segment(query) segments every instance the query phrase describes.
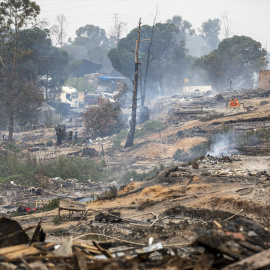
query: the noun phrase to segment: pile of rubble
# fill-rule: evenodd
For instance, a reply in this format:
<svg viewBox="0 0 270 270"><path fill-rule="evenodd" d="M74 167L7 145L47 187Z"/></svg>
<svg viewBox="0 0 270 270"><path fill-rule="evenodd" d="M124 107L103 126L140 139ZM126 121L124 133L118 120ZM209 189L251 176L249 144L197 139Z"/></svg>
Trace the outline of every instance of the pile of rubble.
<svg viewBox="0 0 270 270"><path fill-rule="evenodd" d="M234 158L229 156L225 156L217 157L209 155L205 155L207 156L203 156L198 159L198 162L202 163L203 162L210 162L211 164L226 163L232 163L233 161L237 161L240 159L236 159Z"/></svg>
<svg viewBox="0 0 270 270"><path fill-rule="evenodd" d="M191 252L185 256L179 256L179 247L183 248L183 243L169 246L165 246L159 241L154 243L153 237L150 237L147 244L138 243L107 236L107 241L104 243L98 243L93 240L91 244L81 243L77 240L90 234L92 237L105 236L107 235L98 234L89 232L82 235L72 237L60 244L46 242L46 233L42 231L41 222L36 226L32 226L24 229L15 221L10 219L4 218L0 218L0 269L12 270L15 269L30 269L34 270L41 269L76 269L80 270L87 269L196 269L221 269L225 270L236 269L269 269L270 265L270 260L269 256L270 248L270 234L267 229L248 220L232 216L228 221L221 224L215 220L213 223L214 229L209 230L203 229L197 229L197 239L189 246L185 246L186 249L190 248ZM25 233L33 228L34 229L31 238Z"/></svg>

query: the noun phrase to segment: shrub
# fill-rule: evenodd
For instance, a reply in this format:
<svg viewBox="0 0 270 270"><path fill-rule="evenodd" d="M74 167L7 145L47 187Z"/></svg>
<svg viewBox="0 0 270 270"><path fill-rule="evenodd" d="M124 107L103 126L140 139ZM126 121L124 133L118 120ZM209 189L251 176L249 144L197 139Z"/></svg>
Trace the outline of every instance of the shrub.
<svg viewBox="0 0 270 270"><path fill-rule="evenodd" d="M209 149L209 145L208 142L205 142L194 146L191 148L190 149L190 150L192 157L198 157L206 154Z"/></svg>
<svg viewBox="0 0 270 270"><path fill-rule="evenodd" d="M156 132L165 128L165 125L163 123L156 121L146 121L141 127L141 129L136 129L135 136L137 138L145 135L146 134Z"/></svg>
<svg viewBox="0 0 270 270"><path fill-rule="evenodd" d="M46 142L46 146L49 147L53 146L53 142L54 141L50 140Z"/></svg>
<svg viewBox="0 0 270 270"><path fill-rule="evenodd" d="M184 150L181 149L177 149L177 150L173 156L173 159L178 160L180 160L182 155L183 155L184 151Z"/></svg>
<svg viewBox="0 0 270 270"><path fill-rule="evenodd" d="M270 141L270 131L267 129L251 129L253 130L249 130L239 136L236 136L236 141L237 145L241 146L248 145L253 145L258 143Z"/></svg>
<svg viewBox="0 0 270 270"><path fill-rule="evenodd" d="M60 201L60 200L58 197L57 199L53 199L48 202L48 204L45 204L41 210L42 212L45 211L50 211L58 208Z"/></svg>
<svg viewBox="0 0 270 270"><path fill-rule="evenodd" d="M49 161L45 163L38 161L34 158L32 158L28 153L27 158L21 159L14 153L9 153L6 155L2 154L0 165L0 183L4 184L13 180L16 184L20 184L24 186L30 186L28 185L36 186L40 186L39 180L34 176L37 175L44 176L53 178L54 177L60 177L63 179L75 178L79 180L86 180L90 179L93 181L98 181L102 179L106 172L103 163L97 163L92 160L83 160L78 157L69 157L63 156L58 159Z"/></svg>
<svg viewBox="0 0 270 270"><path fill-rule="evenodd" d="M21 151L20 148L15 144L10 142L6 145L6 149L10 150L11 151L16 153Z"/></svg>
<svg viewBox="0 0 270 270"><path fill-rule="evenodd" d="M86 132L92 136L93 138L97 137L101 137L110 136L114 134L119 132L125 126L121 109L118 103L111 103L104 99L100 98L98 105L93 106L86 110L82 117L85 126Z"/></svg>
<svg viewBox="0 0 270 270"><path fill-rule="evenodd" d="M57 176L63 179L75 178L79 180L87 180L90 178L94 181L98 181L101 177L103 172L101 164L96 163L92 160L87 160L85 161L80 158L76 157L70 157L62 156L57 160L53 160L46 163L40 163L38 167L38 174L50 177L55 177Z"/></svg>
<svg viewBox="0 0 270 270"><path fill-rule="evenodd" d="M117 148L120 147L121 147L121 142L125 139L126 139L128 132L128 130L126 129L122 129L118 135L117 133L117 135L113 140L113 147Z"/></svg>
<svg viewBox="0 0 270 270"><path fill-rule="evenodd" d="M59 216L55 216L53 220L54 224L57 225L61 224L61 220Z"/></svg>

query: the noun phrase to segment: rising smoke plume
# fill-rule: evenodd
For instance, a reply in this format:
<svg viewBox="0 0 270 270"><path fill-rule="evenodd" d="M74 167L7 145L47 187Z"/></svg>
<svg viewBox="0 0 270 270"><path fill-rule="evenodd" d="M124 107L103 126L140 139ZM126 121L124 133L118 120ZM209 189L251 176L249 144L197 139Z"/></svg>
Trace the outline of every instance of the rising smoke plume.
<svg viewBox="0 0 270 270"><path fill-rule="evenodd" d="M210 147L210 149L207 153L207 155L209 155L217 157L227 156L232 154L236 154L237 152L237 150L235 148L235 136L234 132L229 132L227 133L218 135L214 142Z"/></svg>

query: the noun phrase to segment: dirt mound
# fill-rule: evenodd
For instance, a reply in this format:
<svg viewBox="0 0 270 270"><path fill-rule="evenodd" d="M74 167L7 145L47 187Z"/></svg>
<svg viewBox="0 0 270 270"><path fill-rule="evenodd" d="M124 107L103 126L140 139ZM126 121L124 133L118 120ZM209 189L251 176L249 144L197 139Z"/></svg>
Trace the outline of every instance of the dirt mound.
<svg viewBox="0 0 270 270"><path fill-rule="evenodd" d="M143 190L139 195L139 197L145 197L158 198L165 197L173 193L174 191L174 190L168 187L160 186L162 185L158 185L156 186L148 187L144 189Z"/></svg>
<svg viewBox="0 0 270 270"><path fill-rule="evenodd" d="M192 184L186 187L186 192L190 192L201 191L206 191L212 187L208 184L199 185L197 184Z"/></svg>
<svg viewBox="0 0 270 270"><path fill-rule="evenodd" d="M166 187L161 185L155 185L157 186L153 186L144 188L138 196L137 198L142 200L146 199L157 200L161 200L159 201L165 200L176 195L182 194L185 193L185 187L183 186Z"/></svg>
<svg viewBox="0 0 270 270"><path fill-rule="evenodd" d="M206 179L196 176L194 176L192 180L192 183L202 183L206 181Z"/></svg>
<svg viewBox="0 0 270 270"><path fill-rule="evenodd" d="M135 190L139 187L140 187L141 183L142 182L131 182L131 183L127 185L124 189L123 189L117 194L120 195L125 194Z"/></svg>

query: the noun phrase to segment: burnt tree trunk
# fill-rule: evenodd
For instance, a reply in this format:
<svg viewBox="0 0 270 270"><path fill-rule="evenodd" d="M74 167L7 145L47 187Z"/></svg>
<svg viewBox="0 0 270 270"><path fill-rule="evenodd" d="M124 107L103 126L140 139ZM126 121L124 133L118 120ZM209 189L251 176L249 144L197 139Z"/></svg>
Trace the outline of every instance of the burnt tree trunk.
<svg viewBox="0 0 270 270"><path fill-rule="evenodd" d="M48 100L48 78L49 78L48 74L48 70L47 69L46 78L45 93L45 97L46 103Z"/></svg>
<svg viewBox="0 0 270 270"><path fill-rule="evenodd" d="M136 120L137 100L137 94L138 76L138 72L140 63L139 62L139 56L138 58L139 53L140 33L141 18L139 21L139 28L137 32L138 32L138 39L136 40L135 55L135 74L133 84L133 92L132 107L132 111L130 123L130 129L127 136L127 140L125 146L126 147L130 147L133 145L134 141L135 132L136 124Z"/></svg>
<svg viewBox="0 0 270 270"><path fill-rule="evenodd" d="M155 17L154 22L152 28L151 37L149 47L147 53L147 59L146 64L144 77L144 81L141 93L141 110L143 110L144 105L145 101L145 97L147 81L149 67L150 61L151 63L150 58L152 45L153 39L154 30L155 22L156 18Z"/></svg>
<svg viewBox="0 0 270 270"><path fill-rule="evenodd" d="M11 141L13 140L14 126L14 107L13 92L13 88L10 89L9 104L9 120L8 135L9 133L8 138L8 140Z"/></svg>

